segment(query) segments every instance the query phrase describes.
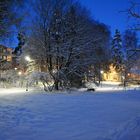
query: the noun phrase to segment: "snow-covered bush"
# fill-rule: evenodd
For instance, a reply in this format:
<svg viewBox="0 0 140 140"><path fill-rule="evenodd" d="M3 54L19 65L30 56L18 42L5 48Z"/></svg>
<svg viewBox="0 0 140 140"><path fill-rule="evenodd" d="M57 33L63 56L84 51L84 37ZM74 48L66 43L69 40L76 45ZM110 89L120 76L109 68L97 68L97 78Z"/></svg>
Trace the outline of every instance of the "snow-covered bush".
<svg viewBox="0 0 140 140"><path fill-rule="evenodd" d="M84 84L86 85L85 86L90 89L91 88L92 89L93 88L97 88L99 86L98 83L88 82Z"/></svg>
<svg viewBox="0 0 140 140"><path fill-rule="evenodd" d="M23 87L25 84L25 76L21 75L18 75L17 71L13 70L6 70L8 71L3 71L1 74L0 81L0 85L3 87L14 87L12 86L16 87L20 87L18 86Z"/></svg>
<svg viewBox="0 0 140 140"><path fill-rule="evenodd" d="M50 74L49 73L34 71L36 72L32 72L27 78L28 86L32 86L39 83L42 83L44 87L44 90L51 90L51 86L53 85L53 80Z"/></svg>

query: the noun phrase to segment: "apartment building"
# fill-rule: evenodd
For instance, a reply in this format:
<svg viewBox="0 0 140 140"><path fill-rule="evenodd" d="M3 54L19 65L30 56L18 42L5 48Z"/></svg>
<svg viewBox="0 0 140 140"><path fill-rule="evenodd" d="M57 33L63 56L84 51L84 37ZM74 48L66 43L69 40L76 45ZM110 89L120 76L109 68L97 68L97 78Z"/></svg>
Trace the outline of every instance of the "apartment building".
<svg viewBox="0 0 140 140"><path fill-rule="evenodd" d="M4 69L7 67L4 67L6 63L12 64L12 49L7 47L3 45L0 45L0 69Z"/></svg>

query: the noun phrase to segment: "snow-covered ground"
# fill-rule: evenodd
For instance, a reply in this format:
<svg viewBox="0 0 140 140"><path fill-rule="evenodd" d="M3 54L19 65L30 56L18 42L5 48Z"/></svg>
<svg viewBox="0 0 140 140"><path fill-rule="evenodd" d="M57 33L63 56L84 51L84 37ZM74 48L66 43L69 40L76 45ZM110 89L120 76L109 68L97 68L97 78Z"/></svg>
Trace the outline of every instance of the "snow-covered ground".
<svg viewBox="0 0 140 140"><path fill-rule="evenodd" d="M130 90L140 90L140 85L133 85L125 87L123 87L122 83L118 82L112 82L106 81L102 81L99 87L98 87L92 82L87 83L86 86L88 88L95 88L97 92L98 91L104 91L102 92L107 91L115 91Z"/></svg>
<svg viewBox="0 0 140 140"><path fill-rule="evenodd" d="M63 94L48 94L30 90L29 92L25 92L25 89L11 89L7 90L1 89L0 92L0 140L140 140L140 90L134 90L111 91L99 92L101 91L93 92L71 92Z"/></svg>

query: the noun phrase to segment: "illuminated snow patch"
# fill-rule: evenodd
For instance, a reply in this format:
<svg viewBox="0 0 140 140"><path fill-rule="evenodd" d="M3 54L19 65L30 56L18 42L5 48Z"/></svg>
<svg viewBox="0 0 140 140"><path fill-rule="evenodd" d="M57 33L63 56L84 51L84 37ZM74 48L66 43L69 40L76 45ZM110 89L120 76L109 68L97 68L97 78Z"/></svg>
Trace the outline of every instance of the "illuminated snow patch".
<svg viewBox="0 0 140 140"><path fill-rule="evenodd" d="M0 88L0 95L5 95L9 94L7 95L12 94L10 95L15 94L19 94L27 92L26 91L26 89L22 88L7 88L9 89L4 88Z"/></svg>

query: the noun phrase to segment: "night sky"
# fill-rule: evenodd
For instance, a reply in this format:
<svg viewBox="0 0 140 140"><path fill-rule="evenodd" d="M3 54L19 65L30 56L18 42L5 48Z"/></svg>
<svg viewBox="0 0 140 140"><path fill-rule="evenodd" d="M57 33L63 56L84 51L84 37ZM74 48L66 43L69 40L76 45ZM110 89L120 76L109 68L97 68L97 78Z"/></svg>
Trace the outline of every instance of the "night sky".
<svg viewBox="0 0 140 140"><path fill-rule="evenodd" d="M119 29L121 31L122 35L124 31L129 28L132 23L130 23L130 18L129 20L125 12L121 12L124 11L130 7L130 5L129 0L79 0L81 4L87 8L91 13L91 16L96 20L105 24L110 28L112 35L113 36L115 32L115 29ZM17 46L18 40L17 42L16 36L14 40L12 43L6 45L12 47L13 47ZM140 39L140 33L138 33L139 41ZM134 0L137 2L140 0Z"/></svg>
<svg viewBox="0 0 140 140"><path fill-rule="evenodd" d="M128 29L130 25L130 21L125 13L121 11L125 11L130 5L129 0L80 0L81 3L91 11L92 17L99 21L104 23L108 25L109 26L113 36L115 29L118 29L123 33L125 29ZM138 2L140 0L134 0Z"/></svg>

